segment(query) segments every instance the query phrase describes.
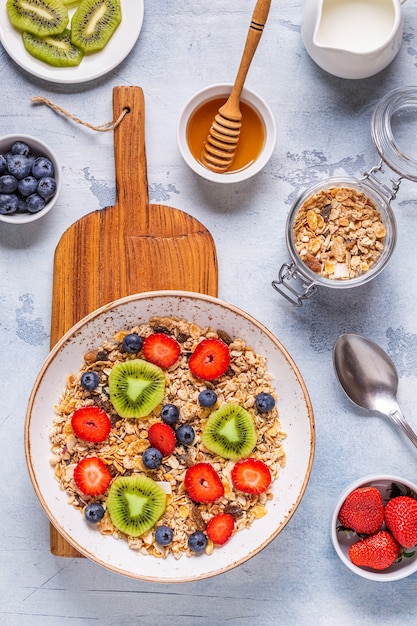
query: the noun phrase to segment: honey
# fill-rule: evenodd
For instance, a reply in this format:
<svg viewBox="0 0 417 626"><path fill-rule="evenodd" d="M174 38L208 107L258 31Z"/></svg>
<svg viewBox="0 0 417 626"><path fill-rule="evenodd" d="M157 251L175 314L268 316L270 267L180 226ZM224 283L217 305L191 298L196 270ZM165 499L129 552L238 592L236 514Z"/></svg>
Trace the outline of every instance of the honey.
<svg viewBox="0 0 417 626"><path fill-rule="evenodd" d="M234 160L225 174L238 172L248 167L255 162L262 150L265 142L265 128L262 120L258 113L249 105L246 102L240 101L240 108L242 115L242 123L239 141L236 148ZM209 133L210 127L218 110L226 101L226 97L218 97L205 102L200 106L191 114L187 127L187 141L191 152L195 159L202 165L201 156L205 142Z"/></svg>

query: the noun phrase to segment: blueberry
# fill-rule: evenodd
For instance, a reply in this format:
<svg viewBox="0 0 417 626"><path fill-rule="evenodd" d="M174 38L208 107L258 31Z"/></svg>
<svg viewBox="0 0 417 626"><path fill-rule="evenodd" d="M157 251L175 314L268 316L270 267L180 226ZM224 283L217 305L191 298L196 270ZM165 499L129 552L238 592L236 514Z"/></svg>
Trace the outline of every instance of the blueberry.
<svg viewBox="0 0 417 626"><path fill-rule="evenodd" d="M142 460L145 466L149 469L157 469L161 465L162 461L162 453L156 448L151 447L144 451L142 456Z"/></svg>
<svg viewBox="0 0 417 626"><path fill-rule="evenodd" d="M179 444L185 445L189 445L193 442L195 437L195 433L193 427L188 424L183 424L175 431L176 437Z"/></svg>
<svg viewBox="0 0 417 626"><path fill-rule="evenodd" d="M11 214L16 212L18 207L18 197L14 194L4 194L0 193L0 214L4 215Z"/></svg>
<svg viewBox="0 0 417 626"><path fill-rule="evenodd" d="M129 353L136 353L140 351L143 345L143 338L136 333L130 333L123 338L122 345L123 350Z"/></svg>
<svg viewBox="0 0 417 626"><path fill-rule="evenodd" d="M22 179L29 175L31 169L31 165L30 161L26 156L19 154L12 154L8 160L7 165L9 173L18 179Z"/></svg>
<svg viewBox="0 0 417 626"><path fill-rule="evenodd" d="M24 197L18 197L18 202L16 212L19 213L27 213L26 200Z"/></svg>
<svg viewBox="0 0 417 626"><path fill-rule="evenodd" d="M173 404L166 404L162 409L160 414L163 421L167 424L171 426L175 424L179 417L179 410L177 406Z"/></svg>
<svg viewBox="0 0 417 626"><path fill-rule="evenodd" d="M198 401L201 406L205 408L210 408L214 406L216 404L217 400L217 395L213 390L209 389L205 389L200 392L198 397Z"/></svg>
<svg viewBox="0 0 417 626"><path fill-rule="evenodd" d="M156 528L155 535L155 540L159 545L164 546L168 545L172 542L173 538L173 532L171 528L165 525L162 525Z"/></svg>
<svg viewBox="0 0 417 626"><path fill-rule="evenodd" d="M103 506L99 503L91 503L86 506L84 511L84 515L88 522L95 523L99 522L103 518L105 510Z"/></svg>
<svg viewBox="0 0 417 626"><path fill-rule="evenodd" d="M98 374L94 371L88 371L81 374L80 382L83 388L89 391L93 391L98 385L100 380Z"/></svg>
<svg viewBox="0 0 417 626"><path fill-rule="evenodd" d="M38 180L32 176L27 176L19 180L17 184L17 188L22 196L28 196L35 192L37 188L38 184Z"/></svg>
<svg viewBox="0 0 417 626"><path fill-rule="evenodd" d="M262 392L256 396L255 401L256 406L257 410L261 413L265 413L270 411L274 408L275 404L275 399L270 393Z"/></svg>
<svg viewBox="0 0 417 626"><path fill-rule="evenodd" d="M207 537L202 531L196 531L190 535L188 539L188 546L193 552L198 553L203 552L207 545Z"/></svg>
<svg viewBox="0 0 417 626"><path fill-rule="evenodd" d="M10 150L12 154L18 154L22 155L27 156L29 155L30 149L28 145L24 142L20 141L16 141L12 146Z"/></svg>
<svg viewBox="0 0 417 626"><path fill-rule="evenodd" d="M44 177L39 180L37 188L37 193L42 197L47 200L48 200L54 196L56 192L56 182L54 178L50 177Z"/></svg>
<svg viewBox="0 0 417 626"><path fill-rule="evenodd" d="M7 163L5 158L4 156L0 154L0 174L1 174L6 171L7 167Z"/></svg>
<svg viewBox="0 0 417 626"><path fill-rule="evenodd" d="M17 188L17 179L13 176L9 174L6 174L0 177L0 193L6 193L4 194L13 193Z"/></svg>
<svg viewBox="0 0 417 626"><path fill-rule="evenodd" d="M27 209L30 213L34 213L38 212L44 208L46 203L45 199L41 198L37 193L34 193L27 197L26 205Z"/></svg>
<svg viewBox="0 0 417 626"><path fill-rule="evenodd" d="M39 179L45 177L52 177L54 174L54 170L52 162L46 157L37 157L33 163L32 168L32 173L35 178Z"/></svg>

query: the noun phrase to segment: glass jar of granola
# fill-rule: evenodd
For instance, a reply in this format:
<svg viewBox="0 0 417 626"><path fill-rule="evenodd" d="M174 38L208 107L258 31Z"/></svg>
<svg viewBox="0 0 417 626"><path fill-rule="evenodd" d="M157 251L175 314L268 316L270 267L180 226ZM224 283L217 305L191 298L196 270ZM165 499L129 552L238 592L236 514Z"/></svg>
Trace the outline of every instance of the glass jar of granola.
<svg viewBox="0 0 417 626"><path fill-rule="evenodd" d="M312 296L319 286L341 289L362 285L377 276L385 267L395 249L397 228L395 217L391 207L403 178L417 182L417 146L412 128L417 128L417 87L395 89L382 99L374 111L371 122L371 134L381 161L360 178L331 178L311 186L298 197L288 215L286 227L286 242L292 261L281 266L278 279L272 282L273 287L295 306L302 306L304 300Z"/></svg>

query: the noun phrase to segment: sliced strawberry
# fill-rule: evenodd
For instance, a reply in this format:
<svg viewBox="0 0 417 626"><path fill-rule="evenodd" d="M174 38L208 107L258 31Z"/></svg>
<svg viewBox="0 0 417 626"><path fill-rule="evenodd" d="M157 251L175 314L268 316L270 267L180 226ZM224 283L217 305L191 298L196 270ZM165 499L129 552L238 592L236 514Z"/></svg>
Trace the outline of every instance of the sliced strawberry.
<svg viewBox="0 0 417 626"><path fill-rule="evenodd" d="M154 333L145 338L142 349L145 357L148 361L164 369L171 367L179 358L181 349L179 344L173 337L161 332L162 333Z"/></svg>
<svg viewBox="0 0 417 626"><path fill-rule="evenodd" d="M188 362L190 370L194 376L203 380L214 380L225 374L229 367L230 363L230 352L228 347L222 340L215 338L206 338L199 343L190 357Z"/></svg>
<svg viewBox="0 0 417 626"><path fill-rule="evenodd" d="M103 460L97 457L88 457L81 460L76 466L74 470L74 480L77 486L84 494L92 496L97 496L104 493L112 480L112 477L106 465Z"/></svg>
<svg viewBox="0 0 417 626"><path fill-rule="evenodd" d="M172 453L176 446L176 438L174 430L168 425L164 423L158 422L151 426L148 431L148 438L151 446L159 450L163 456L167 456Z"/></svg>
<svg viewBox="0 0 417 626"><path fill-rule="evenodd" d="M184 482L185 489L192 500L199 503L204 503L213 502L223 496L224 492L224 487L216 471L210 463L201 462L189 467L186 472Z"/></svg>
<svg viewBox="0 0 417 626"><path fill-rule="evenodd" d="M71 421L72 427L75 434L79 438L90 442L97 443L104 441L110 433L111 427L110 418L104 410L97 406L86 406L78 409L74 412Z"/></svg>
<svg viewBox="0 0 417 626"><path fill-rule="evenodd" d="M268 467L263 461L253 458L247 458L239 461L235 464L231 472L232 484L240 491L247 494L259 494L265 492L271 484L272 479L270 471Z"/></svg>
<svg viewBox="0 0 417 626"><path fill-rule="evenodd" d="M210 519L207 525L206 530L207 535L212 542L217 545L223 545L231 536L233 532L235 524L235 519L231 514L225 513L215 515L215 516Z"/></svg>

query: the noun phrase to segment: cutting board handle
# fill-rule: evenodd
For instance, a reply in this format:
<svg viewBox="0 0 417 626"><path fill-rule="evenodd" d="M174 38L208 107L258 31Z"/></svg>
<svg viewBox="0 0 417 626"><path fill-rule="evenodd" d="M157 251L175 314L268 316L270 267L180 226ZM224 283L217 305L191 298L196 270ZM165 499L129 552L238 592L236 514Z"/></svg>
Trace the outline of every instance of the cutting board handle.
<svg viewBox="0 0 417 626"><path fill-rule="evenodd" d="M141 225L141 231L146 230L146 225L149 221L149 207L145 137L145 106L143 90L136 86L118 86L113 88L113 110L114 120L118 119L124 110L128 111L114 131L114 143L116 190L116 202L113 209L118 211L120 218L120 226L127 232L137 225Z"/></svg>

